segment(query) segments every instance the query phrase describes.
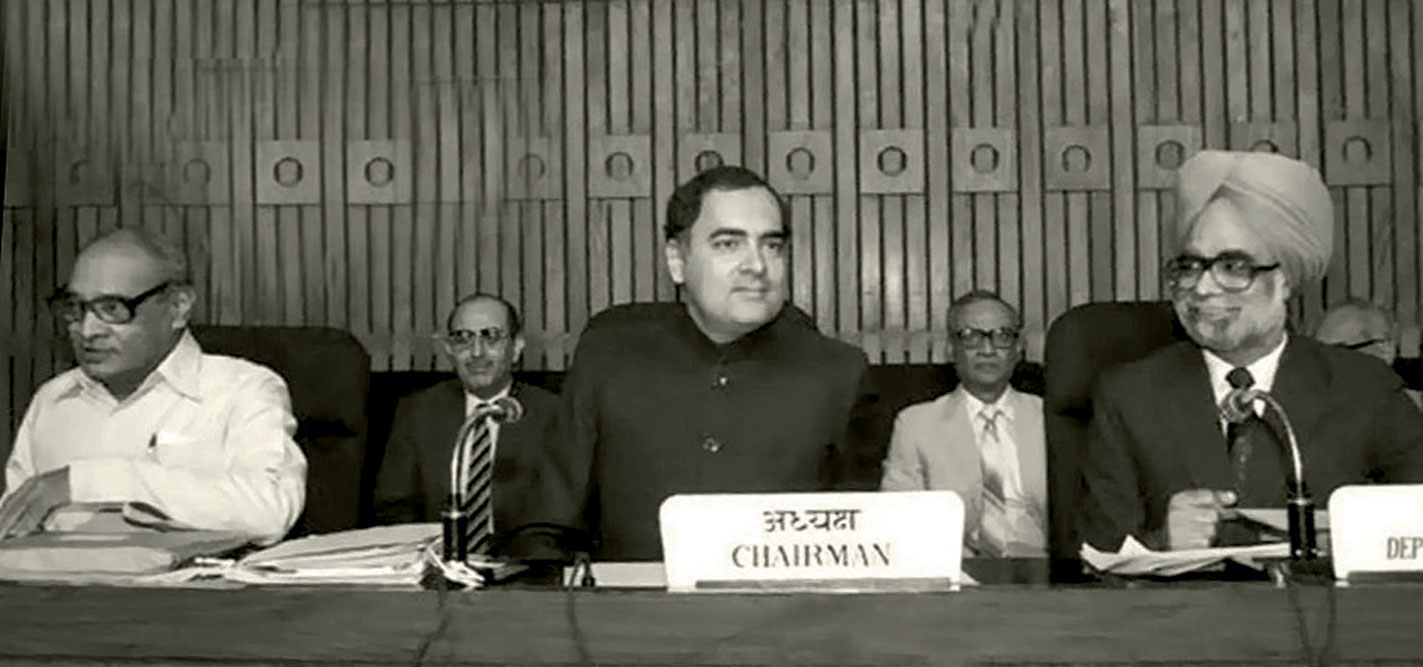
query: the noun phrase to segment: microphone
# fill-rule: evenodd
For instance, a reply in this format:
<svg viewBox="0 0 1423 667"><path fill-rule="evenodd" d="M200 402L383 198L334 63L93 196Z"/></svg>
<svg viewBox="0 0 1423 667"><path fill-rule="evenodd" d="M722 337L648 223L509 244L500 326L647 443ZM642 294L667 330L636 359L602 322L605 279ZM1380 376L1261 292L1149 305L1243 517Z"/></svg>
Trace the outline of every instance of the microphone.
<svg viewBox="0 0 1423 667"><path fill-rule="evenodd" d="M1291 460L1291 469L1289 477L1289 495L1287 502L1291 558L1299 560L1309 560L1318 557L1314 521L1314 503L1308 492L1303 474L1304 466L1302 455L1291 420L1282 405L1270 393L1256 389L1241 388L1230 390L1222 404L1222 414L1230 423L1241 424L1254 415L1254 400L1261 400L1280 417Z"/></svg>
<svg viewBox="0 0 1423 667"><path fill-rule="evenodd" d="M1222 417L1232 424L1242 424L1255 414L1253 405L1254 401L1262 391L1243 388L1229 390L1222 403L1221 409Z"/></svg>
<svg viewBox="0 0 1423 667"><path fill-rule="evenodd" d="M469 457L473 455L473 441L475 433L482 424L487 427L490 422L506 425L516 423L523 417L524 409L518 399L505 395L479 407L463 422L458 432L450 461L449 480L449 507L442 513L443 533L443 558L446 562L465 561L468 556L467 528L472 517L459 509L465 505L464 494L469 482L468 475Z"/></svg>

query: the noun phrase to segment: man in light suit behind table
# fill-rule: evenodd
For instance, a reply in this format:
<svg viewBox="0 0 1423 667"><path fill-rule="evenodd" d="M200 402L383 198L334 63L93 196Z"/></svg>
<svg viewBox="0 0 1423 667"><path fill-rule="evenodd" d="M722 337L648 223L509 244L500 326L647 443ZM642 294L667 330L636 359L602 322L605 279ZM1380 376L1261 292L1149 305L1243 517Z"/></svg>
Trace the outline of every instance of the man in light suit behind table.
<svg viewBox="0 0 1423 667"><path fill-rule="evenodd" d="M1008 380L1022 356L1021 321L1017 311L993 292L973 291L953 301L948 314L952 360L960 380L959 387L935 400L906 407L896 418L880 490L955 490L965 502L965 548L972 555L994 557L1043 556L1046 552L1047 495L1044 424L1041 398L1010 388Z"/></svg>

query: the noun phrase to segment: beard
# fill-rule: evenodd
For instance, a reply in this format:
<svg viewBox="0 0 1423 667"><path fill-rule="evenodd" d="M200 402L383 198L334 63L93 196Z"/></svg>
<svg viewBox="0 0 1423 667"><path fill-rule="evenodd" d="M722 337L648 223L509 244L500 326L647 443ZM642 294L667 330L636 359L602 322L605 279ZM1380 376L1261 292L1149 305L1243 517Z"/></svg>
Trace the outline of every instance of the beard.
<svg viewBox="0 0 1423 667"><path fill-rule="evenodd" d="M1223 300L1236 300L1235 295L1224 295L1210 299L1197 299L1189 295L1176 298L1174 304L1176 312L1190 338L1201 347L1222 354L1275 346L1284 332L1288 314L1284 290L1274 289L1270 294L1255 296L1245 303L1219 303Z"/></svg>

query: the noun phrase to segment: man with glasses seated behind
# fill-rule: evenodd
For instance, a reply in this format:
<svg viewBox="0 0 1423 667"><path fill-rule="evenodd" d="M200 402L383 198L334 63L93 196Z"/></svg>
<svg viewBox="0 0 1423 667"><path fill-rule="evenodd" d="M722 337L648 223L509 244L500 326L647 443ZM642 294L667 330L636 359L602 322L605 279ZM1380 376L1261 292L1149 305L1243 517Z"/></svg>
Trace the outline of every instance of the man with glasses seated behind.
<svg viewBox="0 0 1423 667"><path fill-rule="evenodd" d="M1397 358L1399 345L1399 329L1391 314L1383 307L1364 299L1351 298L1334 305L1325 313L1316 329L1315 338L1321 342L1361 352L1379 359L1385 364L1392 367ZM1423 394L1409 388L1406 392L1416 405L1423 407Z"/></svg>
<svg viewBox="0 0 1423 667"><path fill-rule="evenodd" d="M881 490L953 490L966 502L965 546L968 553L988 557L1025 557L1046 555L1047 500L1043 411L1041 398L1012 389L1008 382L1022 355L1021 320L1016 310L991 291L974 291L959 297L948 308L951 358L960 381L959 387L935 400L906 407L897 417L883 471Z"/></svg>
<svg viewBox="0 0 1423 667"><path fill-rule="evenodd" d="M1164 265L1168 293L1189 340L1170 345L1141 360L1107 371L1095 391L1084 465L1085 498L1079 514L1083 539L1099 549L1116 551L1128 535L1153 548L1186 549L1257 541L1261 534L1233 518L1232 507L1285 507L1290 458L1278 414L1257 400L1236 425L1224 420L1226 396L1235 388L1269 391L1286 410L1298 435L1308 490L1322 507L1333 490L1348 483L1423 481L1423 417L1404 394L1401 379L1380 363L1287 331L1287 301L1322 278L1331 255L1334 224L1331 197L1317 170L1300 161L1269 153L1202 151L1181 166L1176 191L1179 208L1172 242L1178 254Z"/></svg>
<svg viewBox="0 0 1423 667"><path fill-rule="evenodd" d="M49 301L59 327L66 328L78 365L46 382L34 395L19 430L6 469L6 492L0 504L0 537L20 536L38 530L53 510L72 503L142 503L189 527L250 533L261 541L275 541L287 533L304 506L306 461L293 439L296 424L285 382L273 371L245 360L204 353L187 328L195 298L183 252L161 238L126 227L95 240L78 255L69 280Z"/></svg>
<svg viewBox="0 0 1423 667"><path fill-rule="evenodd" d="M439 522L449 503L451 459L461 427L468 416L503 397L513 397L524 409L516 423L492 423L487 462L471 459L469 484L480 487L469 494L479 516L492 519L492 532L481 532L484 546L506 554L510 551L498 548L512 530L531 521L531 504L543 465L543 438L557 416L558 399L547 390L514 380L511 372L526 347L517 310L505 300L491 294L475 294L460 299L447 319L447 332L436 337L440 348L454 366L458 376L405 398L397 407L374 490L373 512L379 523ZM490 499L487 507L479 497ZM470 545L481 546L476 539Z"/></svg>

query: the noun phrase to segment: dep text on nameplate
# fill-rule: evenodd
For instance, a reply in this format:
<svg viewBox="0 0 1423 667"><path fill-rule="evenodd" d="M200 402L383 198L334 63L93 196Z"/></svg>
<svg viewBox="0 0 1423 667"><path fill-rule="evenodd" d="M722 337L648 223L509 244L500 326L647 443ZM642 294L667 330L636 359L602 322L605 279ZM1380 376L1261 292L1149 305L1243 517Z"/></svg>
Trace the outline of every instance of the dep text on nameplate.
<svg viewBox="0 0 1423 667"><path fill-rule="evenodd" d="M1346 580L1423 574L1423 485L1413 484L1401 485L1353 485L1340 487L1332 493L1329 500L1331 553L1336 578Z"/></svg>
<svg viewBox="0 0 1423 667"><path fill-rule="evenodd" d="M668 589L673 592L746 591L859 591L944 590L957 587L960 578L964 508L960 497L949 491L863 493L689 494L670 497L661 506L660 518Z"/></svg>

